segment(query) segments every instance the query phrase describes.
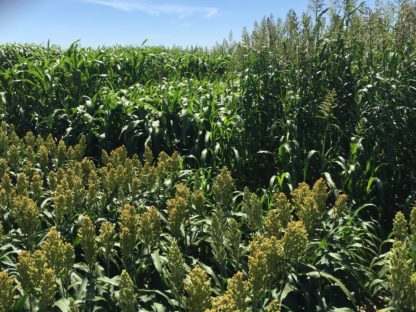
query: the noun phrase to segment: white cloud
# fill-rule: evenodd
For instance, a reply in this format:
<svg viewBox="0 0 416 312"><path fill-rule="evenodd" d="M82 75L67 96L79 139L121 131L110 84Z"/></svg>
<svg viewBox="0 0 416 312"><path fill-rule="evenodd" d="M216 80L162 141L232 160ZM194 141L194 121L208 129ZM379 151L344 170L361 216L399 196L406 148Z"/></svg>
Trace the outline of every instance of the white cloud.
<svg viewBox="0 0 416 312"><path fill-rule="evenodd" d="M219 9L214 7L195 6L191 6L170 4L153 4L147 3L143 1L137 0L81 0L85 2L101 5L128 12L139 11L149 14L154 15L168 14L175 15L182 19L188 17L197 15L209 18L214 16L219 13Z"/></svg>

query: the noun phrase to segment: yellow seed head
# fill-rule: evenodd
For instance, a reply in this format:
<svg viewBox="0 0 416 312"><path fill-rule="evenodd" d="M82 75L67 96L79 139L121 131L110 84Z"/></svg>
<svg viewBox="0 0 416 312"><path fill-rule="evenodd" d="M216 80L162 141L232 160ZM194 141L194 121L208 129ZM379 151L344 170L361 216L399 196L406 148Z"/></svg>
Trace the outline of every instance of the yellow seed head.
<svg viewBox="0 0 416 312"><path fill-rule="evenodd" d="M35 172L32 177L31 179L31 183L30 188L34 198L38 201L41 197L42 193L42 187L43 183L41 175L37 172Z"/></svg>
<svg viewBox="0 0 416 312"><path fill-rule="evenodd" d="M78 312L80 311L78 306L74 299L72 298L70 298L69 307L69 312Z"/></svg>
<svg viewBox="0 0 416 312"><path fill-rule="evenodd" d="M10 126L9 137L9 141L11 145L22 145L23 143L20 139L18 135L16 133L13 125Z"/></svg>
<svg viewBox="0 0 416 312"><path fill-rule="evenodd" d="M414 206L411 211L410 216L410 220L409 224L411 233L415 238L416 236L416 206Z"/></svg>
<svg viewBox="0 0 416 312"><path fill-rule="evenodd" d="M38 157L40 166L44 171L47 167L48 168L49 163L49 159L48 150L46 146L42 145L39 148L38 153Z"/></svg>
<svg viewBox="0 0 416 312"><path fill-rule="evenodd" d="M168 156L165 152L161 152L158 157L157 165L156 169L156 173L160 181L168 177L172 179L176 179L180 171L181 167L181 159L178 153L176 152L170 156Z"/></svg>
<svg viewBox="0 0 416 312"><path fill-rule="evenodd" d="M303 210L304 210L304 206L306 205L305 200L307 197L311 197L312 193L308 185L304 182L303 182L299 184L297 188L293 190L292 197L292 204L296 212Z"/></svg>
<svg viewBox="0 0 416 312"><path fill-rule="evenodd" d="M204 197L204 193L200 190L196 190L192 195L192 200L193 206L194 206L197 213L197 214L202 215L205 213Z"/></svg>
<svg viewBox="0 0 416 312"><path fill-rule="evenodd" d="M104 191L108 196L113 193L114 189L113 185L112 181L113 182L109 169L107 167L104 167L100 168L100 174Z"/></svg>
<svg viewBox="0 0 416 312"><path fill-rule="evenodd" d="M6 153L8 149L9 145L9 139L7 134L7 130L3 129L1 129L0 132L0 154L2 154L2 155Z"/></svg>
<svg viewBox="0 0 416 312"><path fill-rule="evenodd" d="M61 240L60 236L55 226L50 229L50 230L46 239L41 246L40 250L42 251L46 258L49 267L53 269L56 274L60 277L65 278L68 276L69 272L72 268L75 258L74 249L72 245Z"/></svg>
<svg viewBox="0 0 416 312"><path fill-rule="evenodd" d="M27 146L26 149L25 154L26 152L26 158L28 163L28 167L31 168L36 161L36 156L32 146Z"/></svg>
<svg viewBox="0 0 416 312"><path fill-rule="evenodd" d="M216 209L212 215L211 229L210 230L212 245L212 252L215 258L220 265L222 265L226 262L227 258L226 250L225 246L225 242L227 227L227 220L224 215L223 209Z"/></svg>
<svg viewBox="0 0 416 312"><path fill-rule="evenodd" d="M399 309L408 309L410 304L414 297L414 294L410 293L411 279L414 269L413 261L408 254L409 251L406 243L397 239L394 243L389 256L389 272L388 277L389 289L392 295L393 306Z"/></svg>
<svg viewBox="0 0 416 312"><path fill-rule="evenodd" d="M171 234L176 237L179 237L181 232L181 226L187 218L189 211L189 207L187 201L182 197L178 197L173 199L168 200L167 204L168 210L168 217Z"/></svg>
<svg viewBox="0 0 416 312"><path fill-rule="evenodd" d="M265 291L269 280L268 263L267 254L259 248L256 248L256 246L251 245L251 249L252 249L248 258L249 276L249 281L252 292L254 298L260 298Z"/></svg>
<svg viewBox="0 0 416 312"><path fill-rule="evenodd" d="M0 272L0 311L2 312L6 312L11 310L9 309L13 306L15 289L14 286L14 278L7 273L5 272Z"/></svg>
<svg viewBox="0 0 416 312"><path fill-rule="evenodd" d="M146 145L145 148L144 155L144 159L145 163L149 164L147 165L152 165L154 160L153 156L153 152L151 151L150 147Z"/></svg>
<svg viewBox="0 0 416 312"><path fill-rule="evenodd" d="M86 141L86 137L83 135L82 135L79 140L79 142L75 147L75 160L80 161L81 161L84 156L87 146Z"/></svg>
<svg viewBox="0 0 416 312"><path fill-rule="evenodd" d="M41 310L45 310L49 308L54 303L55 295L57 291L56 278L54 271L50 268L46 268L43 272L41 276L41 278L39 282L39 295L38 293L39 301L39 305Z"/></svg>
<svg viewBox="0 0 416 312"><path fill-rule="evenodd" d="M271 278L276 277L279 273L283 271L285 266L283 246L282 241L273 236L270 237L258 236L250 243L250 255L252 258L254 269L259 270L254 277L254 283L256 291L260 293L266 289L259 288L262 280L268 281ZM265 257L265 259L260 259L262 262L263 260L266 262L257 264L256 255L260 255ZM264 269L259 267L264 264Z"/></svg>
<svg viewBox="0 0 416 312"><path fill-rule="evenodd" d="M58 166L59 166L63 164L67 158L67 148L65 142L62 140L60 140L58 144L57 151L57 160Z"/></svg>
<svg viewBox="0 0 416 312"><path fill-rule="evenodd" d="M414 272L411 277L410 286L409 284L408 290L409 288L408 295L409 293L408 303L407 303L409 307L411 307L414 311L416 308L416 299L414 296L415 293L416 295L416 272Z"/></svg>
<svg viewBox="0 0 416 312"><path fill-rule="evenodd" d="M240 256L240 250L241 238L242 234L241 232L239 223L233 218L230 218L228 221L227 228L225 232L225 236L227 244L231 257L237 261L238 261Z"/></svg>
<svg viewBox="0 0 416 312"><path fill-rule="evenodd" d="M134 172L133 163L132 159L128 158L125 161L125 166L124 164L125 170L125 183L124 187L126 191L128 190L128 186L132 183L132 179L135 177L136 177Z"/></svg>
<svg viewBox="0 0 416 312"><path fill-rule="evenodd" d="M205 312L226 312L230 311L237 312L243 312L243 310L238 309L235 302L234 301L231 296L227 293L224 294L216 297L211 300L211 302L212 308L210 309L205 310Z"/></svg>
<svg viewBox="0 0 416 312"><path fill-rule="evenodd" d="M317 180L313 186L312 191L318 209L320 213L324 212L326 208L327 201L329 194L328 189L324 180L325 179L319 178L321 179Z"/></svg>
<svg viewBox="0 0 416 312"><path fill-rule="evenodd" d="M141 181L143 186L147 191L151 191L155 185L157 181L157 173L155 167L154 167L147 162L146 161L143 167L141 178Z"/></svg>
<svg viewBox="0 0 416 312"><path fill-rule="evenodd" d="M402 212L397 212L393 221L393 231L394 237L396 240L405 241L407 234L408 225L404 215Z"/></svg>
<svg viewBox="0 0 416 312"><path fill-rule="evenodd" d="M122 194L127 192L128 188L128 175L126 171L126 168L121 165L118 165L115 174L116 182L116 186L117 186L119 190L119 194L123 195Z"/></svg>
<svg viewBox="0 0 416 312"><path fill-rule="evenodd" d="M230 172L228 171L227 167L223 167L219 174L215 177L212 188L213 197L215 202L223 208L229 208L232 201L232 194L234 190L234 181L232 177Z"/></svg>
<svg viewBox="0 0 416 312"><path fill-rule="evenodd" d="M73 162L71 161L75 161L76 156L75 155L75 151L73 147L71 146L69 146L67 150L66 155L67 160Z"/></svg>
<svg viewBox="0 0 416 312"><path fill-rule="evenodd" d="M129 204L125 204L121 213L121 226L123 227L127 227L129 231L130 234L134 240L136 243L138 232L139 219L139 215L137 212L135 207Z"/></svg>
<svg viewBox="0 0 416 312"><path fill-rule="evenodd" d="M17 195L27 196L28 194L28 189L29 183L26 174L22 173L18 173L17 176L16 191Z"/></svg>
<svg viewBox="0 0 416 312"><path fill-rule="evenodd" d="M285 258L291 261L297 261L301 259L304 255L307 247L308 241L308 236L306 228L302 221L293 221L289 222L284 235L282 239L282 245Z"/></svg>
<svg viewBox="0 0 416 312"><path fill-rule="evenodd" d="M2 182L1 187L8 193L10 193L12 189L11 181L10 176L7 172L3 175L2 180Z"/></svg>
<svg viewBox="0 0 416 312"><path fill-rule="evenodd" d="M40 224L39 215L39 210L35 202L31 199L25 196L18 196L14 198L13 205L13 212L15 220L17 224L21 230L23 234L30 235L34 234L38 228Z"/></svg>
<svg viewBox="0 0 416 312"><path fill-rule="evenodd" d="M273 201L274 199L276 209L274 211L270 216L275 215L270 221L274 219L276 221L275 224L270 224L270 229L278 227L276 230L271 231L270 235L275 235L271 232L277 232L283 228L285 228L290 220L291 214L291 206L285 194L281 192L279 192L273 196ZM274 236L278 237L277 235Z"/></svg>
<svg viewBox="0 0 416 312"><path fill-rule="evenodd" d="M270 238L265 238L262 244L262 249L266 254L267 256L268 270L271 276L272 277L276 277L280 273L284 271L286 260L285 262L284 256L284 252L282 240L278 240L275 236L268 237Z"/></svg>
<svg viewBox="0 0 416 312"><path fill-rule="evenodd" d="M139 224L140 232L140 236L145 246L150 248L159 240L160 232L161 232L160 217L158 210L152 205L147 211L140 215Z"/></svg>
<svg viewBox="0 0 416 312"><path fill-rule="evenodd" d="M92 160L85 158L81 161L80 166L81 164L81 173L83 182L86 183L90 179L94 179L94 176L90 175L94 172L95 173L96 168L94 163Z"/></svg>
<svg viewBox="0 0 416 312"><path fill-rule="evenodd" d="M122 257L123 262L126 267L136 244L136 236L132 235L128 227L123 227L121 228L120 239L120 246Z"/></svg>
<svg viewBox="0 0 416 312"><path fill-rule="evenodd" d="M19 165L19 158L20 160L19 151L17 145L12 145L9 147L8 154L8 161L10 166L12 170L16 171Z"/></svg>
<svg viewBox="0 0 416 312"><path fill-rule="evenodd" d="M53 197L54 207L54 211L56 223L59 226L63 223L67 214L68 209L67 207L66 196L60 192L56 192L58 193Z"/></svg>
<svg viewBox="0 0 416 312"><path fill-rule="evenodd" d="M241 311L246 311L248 307L247 300L249 296L249 286L248 282L244 278L244 274L241 272L237 272L232 278L228 280L227 293L233 301L236 308Z"/></svg>
<svg viewBox="0 0 416 312"><path fill-rule="evenodd" d="M77 176L74 176L72 180L71 190L72 191L67 194L70 194L72 198L70 199L74 202L73 203L70 207L71 207L71 212L77 208L82 207L83 204L85 199L85 195L86 191L85 191L83 182L81 177Z"/></svg>
<svg viewBox="0 0 416 312"><path fill-rule="evenodd" d="M40 251L38 250L33 253L28 252L24 250L19 256L17 266L17 271L20 277L19 280L21 285L25 292L34 293L40 282L42 275L44 271L47 267L47 261L45 255Z"/></svg>
<svg viewBox="0 0 416 312"><path fill-rule="evenodd" d="M333 217L336 219L338 219L343 215L349 210L348 205L348 198L346 194L343 194L339 195L335 202L333 209Z"/></svg>
<svg viewBox="0 0 416 312"><path fill-rule="evenodd" d="M135 176L133 176L131 182L131 194L134 196L138 194L140 189L140 182L139 178L138 178Z"/></svg>
<svg viewBox="0 0 416 312"><path fill-rule="evenodd" d="M110 156L110 162L114 165L112 166L116 167L120 165L123 166L125 165L125 161L128 155L127 150L124 145L111 151Z"/></svg>
<svg viewBox="0 0 416 312"><path fill-rule="evenodd" d="M103 165L107 165L109 161L109 156L106 150L102 149L101 152L101 161Z"/></svg>
<svg viewBox="0 0 416 312"><path fill-rule="evenodd" d="M36 270L34 262L32 257L31 256L30 252L24 251L19 255L18 261L17 268L20 278L20 282L22 287L26 292L30 292L34 287L34 284L32 280L33 271Z"/></svg>
<svg viewBox="0 0 416 312"><path fill-rule="evenodd" d="M39 147L40 147L40 146L45 144L45 140L44 139L41 135L38 135L36 138L36 146Z"/></svg>
<svg viewBox="0 0 416 312"><path fill-rule="evenodd" d="M180 197L184 198L189 206L191 205L192 195L192 194L189 188L185 185L181 183L180 183L176 185L176 198Z"/></svg>
<svg viewBox="0 0 416 312"><path fill-rule="evenodd" d="M189 281L185 285L185 291L188 295L186 299L187 307L189 311L200 312L204 312L205 310L210 308L211 281L208 277L205 272L200 266L196 266L189 274Z"/></svg>
<svg viewBox="0 0 416 312"><path fill-rule="evenodd" d="M107 260L110 255L111 255L112 251L116 238L115 228L113 224L110 222L104 222L101 226L99 231L100 233L99 237L99 241L105 257Z"/></svg>
<svg viewBox="0 0 416 312"><path fill-rule="evenodd" d="M81 221L81 225L78 231L78 238L79 236L81 246L84 252L84 256L86 263L92 266L95 262L96 253L95 226L91 220L88 216L84 216Z"/></svg>
<svg viewBox="0 0 416 312"><path fill-rule="evenodd" d="M51 191L55 191L57 187L57 179L56 175L54 171L50 171L48 175L48 186Z"/></svg>
<svg viewBox="0 0 416 312"><path fill-rule="evenodd" d="M7 170L8 164L6 159L2 158L0 158L0 180L3 177Z"/></svg>
<svg viewBox="0 0 416 312"><path fill-rule="evenodd" d="M281 232L283 228L282 225L282 211L278 209L271 209L273 210L269 210L264 221L264 227L266 232L268 236L272 236L279 237L281 236Z"/></svg>
<svg viewBox="0 0 416 312"><path fill-rule="evenodd" d="M0 189L0 206L5 207L8 205L9 201L9 195L6 191L5 189Z"/></svg>
<svg viewBox="0 0 416 312"><path fill-rule="evenodd" d="M281 310L281 306L279 302L277 301L279 300L274 299L274 300L270 302L270 303L267 307L267 312L280 312Z"/></svg>
<svg viewBox="0 0 416 312"><path fill-rule="evenodd" d="M184 287L183 281L185 274L185 262L179 247L176 241L173 241L169 249L167 256L167 274L168 280L174 296L177 300L182 297L183 291L183 285Z"/></svg>
<svg viewBox="0 0 416 312"><path fill-rule="evenodd" d="M302 182L299 187L295 189L293 193L292 202L295 208L296 212L298 216L303 222L309 234L311 234L314 232L316 224L321 214L320 210L318 209L318 205L315 199L314 193L310 190L308 185Z"/></svg>
<svg viewBox="0 0 416 312"><path fill-rule="evenodd" d="M263 210L260 201L258 197L255 193L250 193L249 189L246 187L244 191L242 206L243 211L246 215L246 221L248 226L251 231L256 231L261 225L263 217Z"/></svg>
<svg viewBox="0 0 416 312"><path fill-rule="evenodd" d="M35 147L36 143L36 138L32 132L30 131L26 133L24 137L24 141L26 145L31 147Z"/></svg>
<svg viewBox="0 0 416 312"><path fill-rule="evenodd" d="M128 273L124 270L123 270L120 277L120 281L119 284L120 288L118 300L120 309L123 312L136 312L137 310L137 295L136 295L133 282L130 277Z"/></svg>

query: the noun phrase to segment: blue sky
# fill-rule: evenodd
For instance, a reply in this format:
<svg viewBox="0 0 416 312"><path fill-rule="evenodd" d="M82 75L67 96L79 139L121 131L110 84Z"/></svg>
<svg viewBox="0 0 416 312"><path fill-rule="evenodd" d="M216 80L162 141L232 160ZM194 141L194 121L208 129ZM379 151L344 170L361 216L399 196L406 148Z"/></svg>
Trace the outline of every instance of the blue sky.
<svg viewBox="0 0 416 312"><path fill-rule="evenodd" d="M211 46L225 38L233 31L234 39L239 39L244 26L252 27L254 21L272 13L276 16L284 17L291 8L300 13L307 8L308 0L286 1L282 0L164 0L0 0L0 43L17 42L45 43L49 40L54 43L65 47L79 38L82 46L93 46L122 44L123 45L140 45L146 38L149 45Z"/></svg>

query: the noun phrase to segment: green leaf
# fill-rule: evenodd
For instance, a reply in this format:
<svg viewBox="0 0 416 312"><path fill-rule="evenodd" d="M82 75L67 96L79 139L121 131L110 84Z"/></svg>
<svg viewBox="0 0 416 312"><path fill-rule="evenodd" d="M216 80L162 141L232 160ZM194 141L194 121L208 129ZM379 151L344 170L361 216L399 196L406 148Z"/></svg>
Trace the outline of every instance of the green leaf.
<svg viewBox="0 0 416 312"><path fill-rule="evenodd" d="M119 277L117 276L110 278L106 276L102 276L97 278L97 281L100 281L106 284L109 284L118 287L119 285L118 279Z"/></svg>
<svg viewBox="0 0 416 312"><path fill-rule="evenodd" d="M66 298L62 298L60 299L54 303L54 307L55 307L59 308L60 311L65 312L70 312L70 300Z"/></svg>
<svg viewBox="0 0 416 312"><path fill-rule="evenodd" d="M322 271L317 270L314 266L310 265L306 265L309 267L314 270L314 271L306 273L307 276L317 277L321 276L334 283L338 286L347 297L351 300L354 305L356 305L354 296L351 293L347 288L342 282L342 281L330 274Z"/></svg>
<svg viewBox="0 0 416 312"><path fill-rule="evenodd" d="M163 274L163 269L161 263L161 257L159 253L159 250L157 250L151 253L151 257L153 261L153 263L155 267L159 274Z"/></svg>
<svg viewBox="0 0 416 312"><path fill-rule="evenodd" d="M29 296L29 294L25 294L22 296L16 301L14 309L16 311L24 311L25 304L27 299Z"/></svg>

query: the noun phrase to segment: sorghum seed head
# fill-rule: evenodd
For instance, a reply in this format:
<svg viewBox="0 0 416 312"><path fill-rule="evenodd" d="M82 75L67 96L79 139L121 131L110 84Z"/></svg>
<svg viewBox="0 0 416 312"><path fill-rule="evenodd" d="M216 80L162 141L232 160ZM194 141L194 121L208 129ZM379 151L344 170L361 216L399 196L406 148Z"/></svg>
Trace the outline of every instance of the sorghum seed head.
<svg viewBox="0 0 416 312"><path fill-rule="evenodd" d="M120 309L123 312L133 312L137 311L137 295L136 295L133 282L128 274L124 269L121 274L120 279L119 285L120 289L119 294L118 301Z"/></svg>
<svg viewBox="0 0 416 312"><path fill-rule="evenodd" d="M211 281L211 280L200 266L196 266L189 274L189 281L185 285L185 290L188 295L186 299L187 307L189 311L200 312L204 312L205 310L210 308Z"/></svg>
<svg viewBox="0 0 416 312"><path fill-rule="evenodd" d="M81 225L78 231L78 238L79 236L81 246L84 252L84 256L86 263L91 266L95 263L96 251L96 247L95 226L91 220L88 216L84 216L81 220Z"/></svg>
<svg viewBox="0 0 416 312"><path fill-rule="evenodd" d="M393 229L394 237L396 240L405 241L405 240L407 236L407 230L408 226L407 221L403 213L401 212L397 212L393 221Z"/></svg>

